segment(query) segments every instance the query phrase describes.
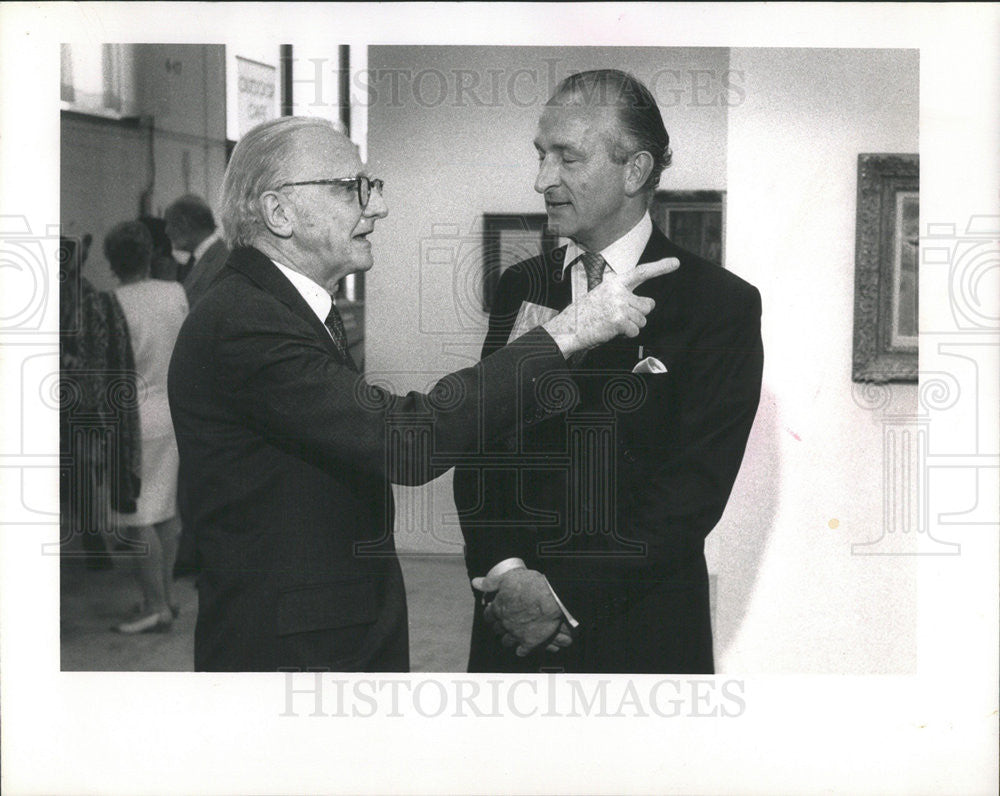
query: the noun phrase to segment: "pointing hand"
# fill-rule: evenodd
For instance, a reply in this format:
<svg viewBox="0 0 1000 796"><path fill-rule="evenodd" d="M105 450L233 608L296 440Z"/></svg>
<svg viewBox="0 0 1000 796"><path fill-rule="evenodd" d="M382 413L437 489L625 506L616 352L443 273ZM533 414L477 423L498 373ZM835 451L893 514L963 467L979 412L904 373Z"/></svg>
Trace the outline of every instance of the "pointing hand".
<svg viewBox="0 0 1000 796"><path fill-rule="evenodd" d="M641 264L622 278L612 272L607 273L601 283L542 326L554 339L564 356L596 346L622 334L635 338L646 323L646 317L656 304L651 298L637 296L631 291L647 280L675 271L680 265L678 258L666 258L657 262Z"/></svg>

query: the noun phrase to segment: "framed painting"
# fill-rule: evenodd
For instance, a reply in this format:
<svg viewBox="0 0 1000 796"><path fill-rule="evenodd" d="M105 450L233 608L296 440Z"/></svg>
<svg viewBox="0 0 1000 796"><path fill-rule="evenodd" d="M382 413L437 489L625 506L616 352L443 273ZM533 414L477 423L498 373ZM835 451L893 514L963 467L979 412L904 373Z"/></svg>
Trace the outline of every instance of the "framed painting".
<svg viewBox="0 0 1000 796"><path fill-rule="evenodd" d="M525 214L483 214L483 312L490 312L497 284L503 271L512 265L556 247L559 240L546 229L547 214L543 213Z"/></svg>
<svg viewBox="0 0 1000 796"><path fill-rule="evenodd" d="M916 382L918 365L919 158L914 154L860 154L858 162L853 359L852 379L857 382Z"/></svg>
<svg viewBox="0 0 1000 796"><path fill-rule="evenodd" d="M724 265L724 193L720 191L656 191L650 209L651 219L672 242L713 262Z"/></svg>

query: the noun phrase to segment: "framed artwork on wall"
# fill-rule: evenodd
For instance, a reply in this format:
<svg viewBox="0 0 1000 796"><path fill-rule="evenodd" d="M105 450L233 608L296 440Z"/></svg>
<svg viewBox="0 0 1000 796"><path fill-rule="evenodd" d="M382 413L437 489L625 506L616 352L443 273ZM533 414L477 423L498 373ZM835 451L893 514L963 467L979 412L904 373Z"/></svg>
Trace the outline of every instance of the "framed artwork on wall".
<svg viewBox="0 0 1000 796"><path fill-rule="evenodd" d="M491 308L496 286L504 270L510 266L556 247L559 240L546 229L546 213L502 214L491 213L483 215L483 310L488 313Z"/></svg>
<svg viewBox="0 0 1000 796"><path fill-rule="evenodd" d="M917 382L918 360L919 157L915 154L860 154L858 162L853 359L852 379L857 382Z"/></svg>
<svg viewBox="0 0 1000 796"><path fill-rule="evenodd" d="M651 219L672 242L713 262L724 265L724 191L656 191L650 209Z"/></svg>
<svg viewBox="0 0 1000 796"><path fill-rule="evenodd" d="M724 193L719 191L656 191L650 207L652 221L676 244L721 265L724 263ZM520 261L556 247L559 243L558 237L550 233L546 227L547 215L542 213L505 214L491 213L483 215L483 311L489 313L496 286L504 269Z"/></svg>

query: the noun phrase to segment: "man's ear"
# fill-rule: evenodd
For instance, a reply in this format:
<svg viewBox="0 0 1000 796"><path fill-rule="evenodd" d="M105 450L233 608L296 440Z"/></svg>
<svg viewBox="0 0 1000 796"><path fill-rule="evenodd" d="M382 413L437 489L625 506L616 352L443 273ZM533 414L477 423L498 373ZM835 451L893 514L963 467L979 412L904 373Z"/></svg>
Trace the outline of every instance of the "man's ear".
<svg viewBox="0 0 1000 796"><path fill-rule="evenodd" d="M642 191L654 165L654 159L648 151L640 151L632 156L628 161L625 174L625 191L627 195L632 196L636 195Z"/></svg>
<svg viewBox="0 0 1000 796"><path fill-rule="evenodd" d="M260 212L263 223L271 233L281 238L290 238L294 229L295 209L285 196L277 191L268 191L261 195L259 202Z"/></svg>

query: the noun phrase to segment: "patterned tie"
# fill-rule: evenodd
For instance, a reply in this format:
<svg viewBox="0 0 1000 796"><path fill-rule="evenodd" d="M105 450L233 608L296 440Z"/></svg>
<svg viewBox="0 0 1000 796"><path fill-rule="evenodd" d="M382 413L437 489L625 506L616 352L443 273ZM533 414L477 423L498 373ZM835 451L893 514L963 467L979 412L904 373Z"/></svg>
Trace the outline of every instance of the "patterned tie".
<svg viewBox="0 0 1000 796"><path fill-rule="evenodd" d="M587 279L588 292L592 290L602 282L605 268L607 264L603 257L598 253L588 252L584 252L580 258L586 271Z"/></svg>
<svg viewBox="0 0 1000 796"><path fill-rule="evenodd" d="M348 360L346 331L339 313L331 297L331 308L324 322L331 335L341 357L346 360Z"/></svg>
<svg viewBox="0 0 1000 796"><path fill-rule="evenodd" d="M602 282L605 268L607 263L599 253L585 252L579 258L583 265L587 276L587 288L588 292L592 290ZM578 351L571 355L568 360L569 366L574 369L581 367L587 357L588 351Z"/></svg>

